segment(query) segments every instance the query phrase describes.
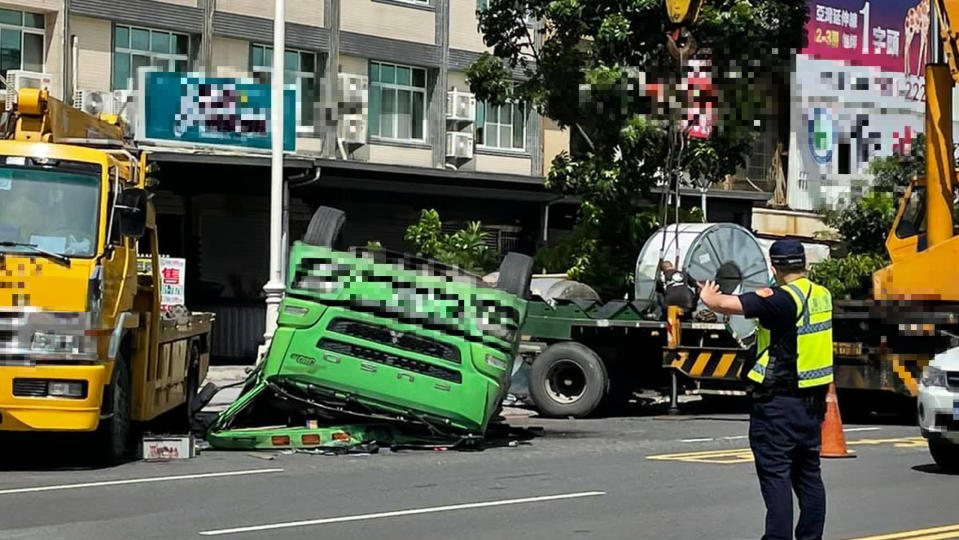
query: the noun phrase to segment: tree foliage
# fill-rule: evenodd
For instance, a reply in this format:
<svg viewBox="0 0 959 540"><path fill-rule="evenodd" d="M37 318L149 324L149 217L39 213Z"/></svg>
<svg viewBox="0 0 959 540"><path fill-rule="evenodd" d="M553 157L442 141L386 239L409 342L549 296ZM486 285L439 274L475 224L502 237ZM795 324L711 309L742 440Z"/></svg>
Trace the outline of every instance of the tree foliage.
<svg viewBox="0 0 959 540"><path fill-rule="evenodd" d="M419 221L406 229L404 239L412 244L416 250L418 256L430 258L442 263L456 266L470 272L479 273L487 273L496 269L500 256L486 244L486 233L483 232L481 223L477 221L470 222L462 229L451 235L443 232L439 213L434 209L423 209L420 215Z"/></svg>
<svg viewBox="0 0 959 540"><path fill-rule="evenodd" d="M887 265L889 260L883 255L859 253L849 255L845 257L826 260L812 265L809 274L811 280L827 288L835 298L855 298L860 299L866 296L871 289L873 273Z"/></svg>
<svg viewBox="0 0 959 540"><path fill-rule="evenodd" d="M836 229L850 254L867 254L884 255L886 238L895 218L895 207L892 193L886 191L874 190L863 197L835 211L827 211L823 213L824 223Z"/></svg>
<svg viewBox="0 0 959 540"><path fill-rule="evenodd" d="M784 82L793 53L803 45L807 6L805 0L722 0L707 2L691 30L698 41L700 57L709 58L716 94L710 97L719 114L710 139L683 140L677 128L689 94L679 90L681 67L667 52L666 33L671 29L662 0L489 0L487 8L479 12L480 29L493 54L484 54L467 69L470 86L479 99L498 104L510 99L522 101L570 132L581 151L565 152L554 158L546 183L550 189L583 200L572 242L539 256L551 267L566 270L602 291L626 285L640 247L656 227L655 212L642 212L649 201L658 199L652 188L663 185L677 169L685 171L690 179L707 183L720 180L740 167L766 117L768 92L756 91L760 82ZM542 22L528 27L527 16Z"/></svg>

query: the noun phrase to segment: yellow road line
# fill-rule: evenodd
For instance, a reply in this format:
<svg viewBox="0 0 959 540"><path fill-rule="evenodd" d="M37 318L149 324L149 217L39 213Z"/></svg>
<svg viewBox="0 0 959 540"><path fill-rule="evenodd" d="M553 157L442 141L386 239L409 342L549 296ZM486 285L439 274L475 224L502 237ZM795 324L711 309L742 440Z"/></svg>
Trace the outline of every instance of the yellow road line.
<svg viewBox="0 0 959 540"><path fill-rule="evenodd" d="M677 461L716 464L732 464L747 463L753 461L753 456L750 448L734 448L729 449L676 453L646 456L650 460ZM904 438L874 439L861 439L846 442L848 446L861 445L873 445L890 444L899 448L924 448L926 444L925 439L921 437L906 437Z"/></svg>
<svg viewBox="0 0 959 540"><path fill-rule="evenodd" d="M848 539L846 540L944 540L948 539L959 538L959 523L953 525L907 531L896 533Z"/></svg>

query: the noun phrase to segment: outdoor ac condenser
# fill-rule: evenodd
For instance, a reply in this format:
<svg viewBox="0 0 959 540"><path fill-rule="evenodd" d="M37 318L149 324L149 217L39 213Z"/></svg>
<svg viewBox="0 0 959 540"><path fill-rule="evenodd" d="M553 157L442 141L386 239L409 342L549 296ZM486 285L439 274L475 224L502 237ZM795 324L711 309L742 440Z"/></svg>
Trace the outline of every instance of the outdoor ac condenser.
<svg viewBox="0 0 959 540"><path fill-rule="evenodd" d="M6 75L7 86L5 96L5 110L12 110L13 106L16 102L19 90L25 88L37 88L49 90L52 84L52 74L27 71L23 70L9 70Z"/></svg>
<svg viewBox="0 0 959 540"><path fill-rule="evenodd" d="M458 132L447 132L447 145L446 154L448 158L465 159L473 159L474 144L473 143L474 139L472 133Z"/></svg>

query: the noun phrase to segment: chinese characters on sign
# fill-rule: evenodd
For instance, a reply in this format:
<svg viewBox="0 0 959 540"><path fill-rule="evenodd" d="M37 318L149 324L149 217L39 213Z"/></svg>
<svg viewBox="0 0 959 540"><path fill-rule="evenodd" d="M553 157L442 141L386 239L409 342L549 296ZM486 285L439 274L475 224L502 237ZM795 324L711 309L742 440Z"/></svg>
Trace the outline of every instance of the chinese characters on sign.
<svg viewBox="0 0 959 540"><path fill-rule="evenodd" d="M911 39L915 31L911 31L908 10L924 0L812 0L809 5L810 19L807 25L809 44L802 52L818 59L844 61L852 65L871 66L892 72L902 71L902 62L924 52L920 45L920 39Z"/></svg>
<svg viewBox="0 0 959 540"><path fill-rule="evenodd" d="M161 288L161 309L165 311L176 305L185 305L185 259L159 256L159 281ZM137 263L137 272L142 275L153 275L152 264L150 259L146 257L139 257Z"/></svg>

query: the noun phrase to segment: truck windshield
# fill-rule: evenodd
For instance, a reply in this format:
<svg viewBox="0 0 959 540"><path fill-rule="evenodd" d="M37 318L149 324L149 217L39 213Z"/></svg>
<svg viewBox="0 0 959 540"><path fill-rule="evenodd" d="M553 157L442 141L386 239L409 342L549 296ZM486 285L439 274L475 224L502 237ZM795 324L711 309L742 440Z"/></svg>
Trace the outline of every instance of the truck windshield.
<svg viewBox="0 0 959 540"><path fill-rule="evenodd" d="M30 158L0 157L0 242L29 244L24 246L6 246L1 249L6 252L30 252L31 246L51 252L74 257L91 257L96 253L100 187L100 165L60 160L47 160L41 163Z"/></svg>

